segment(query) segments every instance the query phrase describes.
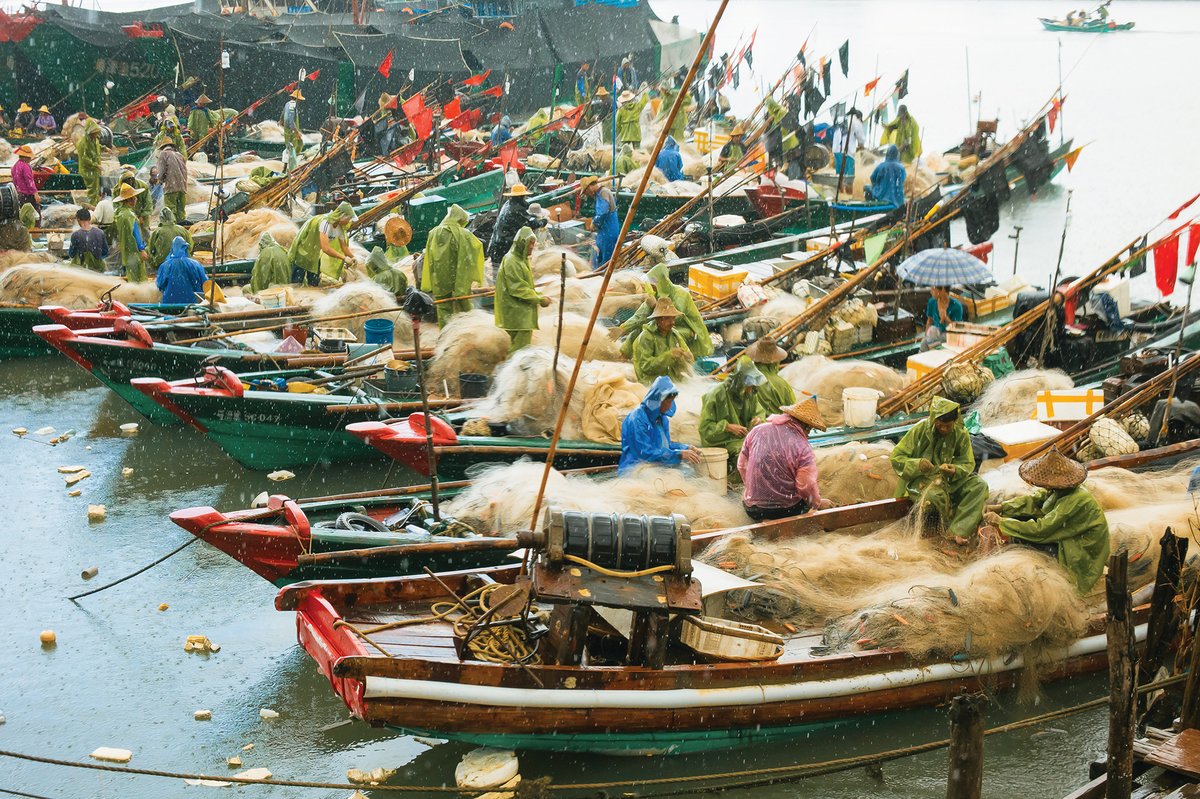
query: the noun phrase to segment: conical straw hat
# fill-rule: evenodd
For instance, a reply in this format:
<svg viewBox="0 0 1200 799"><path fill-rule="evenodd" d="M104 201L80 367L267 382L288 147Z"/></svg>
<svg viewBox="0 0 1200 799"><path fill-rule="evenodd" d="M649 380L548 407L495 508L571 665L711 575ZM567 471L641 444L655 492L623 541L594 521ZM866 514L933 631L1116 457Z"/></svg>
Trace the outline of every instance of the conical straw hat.
<svg viewBox="0 0 1200 799"><path fill-rule="evenodd" d="M1076 487L1083 483L1087 475L1087 470L1084 465L1065 456L1055 446L1041 457L1022 463L1018 471L1021 478L1027 483L1036 487L1051 489L1068 489Z"/></svg>
<svg viewBox="0 0 1200 799"><path fill-rule="evenodd" d="M650 314L649 319L664 318L674 318L682 315L671 300L665 297L658 300L652 313Z"/></svg>
<svg viewBox="0 0 1200 799"><path fill-rule="evenodd" d="M761 338L745 349L744 353L756 364L770 364L779 363L786 359L787 352L776 344L775 340L771 338Z"/></svg>
<svg viewBox="0 0 1200 799"><path fill-rule="evenodd" d="M814 429L825 431L827 426L820 413L815 397L810 395L795 404L782 407L781 411L800 422Z"/></svg>

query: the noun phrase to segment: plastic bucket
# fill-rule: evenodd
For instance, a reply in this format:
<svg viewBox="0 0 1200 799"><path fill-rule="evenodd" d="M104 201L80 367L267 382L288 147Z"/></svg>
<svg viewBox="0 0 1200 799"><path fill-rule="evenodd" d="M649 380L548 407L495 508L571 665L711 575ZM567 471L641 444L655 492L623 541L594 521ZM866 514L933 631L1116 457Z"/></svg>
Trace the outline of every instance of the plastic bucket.
<svg viewBox="0 0 1200 799"><path fill-rule="evenodd" d="M369 345L377 345L392 344L394 336L394 322L389 319L369 319L364 324L364 335L365 343Z"/></svg>
<svg viewBox="0 0 1200 799"><path fill-rule="evenodd" d="M489 379L487 375L472 373L460 373L459 377L460 391L460 395L462 399L473 399L482 398L487 395L488 385Z"/></svg>
<svg viewBox="0 0 1200 799"><path fill-rule="evenodd" d="M698 474L719 484L720 490L725 491L728 486L728 465L729 453L725 448L717 447L702 447L698 449L700 457L700 462L696 467Z"/></svg>
<svg viewBox="0 0 1200 799"><path fill-rule="evenodd" d="M882 393L876 389L859 387L848 387L842 391L844 425L849 427L862 428L872 427L875 423L877 416L877 405Z"/></svg>
<svg viewBox="0 0 1200 799"><path fill-rule="evenodd" d="M398 362L409 368L398 368L388 365L384 371L385 390L390 393L399 393L414 394L419 392L419 384L416 369L407 364Z"/></svg>
<svg viewBox="0 0 1200 799"><path fill-rule="evenodd" d="M281 334L283 339L291 337L302 346L306 344L309 332L309 327L301 325L286 326L282 329Z"/></svg>

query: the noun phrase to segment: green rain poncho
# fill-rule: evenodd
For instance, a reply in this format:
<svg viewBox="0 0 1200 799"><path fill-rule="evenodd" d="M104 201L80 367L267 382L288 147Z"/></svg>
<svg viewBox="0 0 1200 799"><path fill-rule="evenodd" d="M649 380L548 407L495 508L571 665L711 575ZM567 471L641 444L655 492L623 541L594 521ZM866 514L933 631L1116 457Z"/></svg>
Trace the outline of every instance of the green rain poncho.
<svg viewBox="0 0 1200 799"><path fill-rule="evenodd" d="M969 435L964 426L961 417L947 435L941 436L934 430L934 419L960 409L958 403L942 397L934 397L931 403L929 415L909 430L892 451L890 458L893 468L900 478L895 497L907 497L916 502L923 500L935 509L950 535L963 538L972 538L976 535L988 494L987 484L973 471L975 463ZM944 475L939 467L945 464L954 466L954 475ZM921 460L929 461L933 468L926 471L921 468Z"/></svg>
<svg viewBox="0 0 1200 799"><path fill-rule="evenodd" d="M759 389L757 395L758 402L764 415L776 414L780 413L783 406L796 404L796 396L793 388L780 374L780 363L756 363L755 365L767 380Z"/></svg>
<svg viewBox="0 0 1200 799"><path fill-rule="evenodd" d="M219 123L221 116L220 111L195 108L190 113L188 119L188 129L193 141L198 141L209 132L212 126Z"/></svg>
<svg viewBox="0 0 1200 799"><path fill-rule="evenodd" d="M252 269L250 285L250 293L259 293L274 285L288 285L291 281L291 270L289 265L288 254L275 240L269 232L263 232L259 239L259 253Z"/></svg>
<svg viewBox="0 0 1200 799"><path fill-rule="evenodd" d="M174 213L170 208L164 207L161 213L160 223L150 236L147 248L150 265L156 268L170 255L174 238L178 236L184 238L188 244L190 252L193 245L192 237L186 229L176 224Z"/></svg>
<svg viewBox="0 0 1200 799"><path fill-rule="evenodd" d="M469 220L469 214L458 205L452 205L441 223L430 232L426 248L420 288L432 294L436 301L470 294L472 284L484 284L484 249L482 243L466 227ZM440 302L437 307L439 325L445 324L454 314L471 310L472 302L468 299L459 299L452 302Z"/></svg>
<svg viewBox="0 0 1200 799"><path fill-rule="evenodd" d="M27 229L31 229L37 226L37 212L31 203L23 203L19 209L19 219L22 225Z"/></svg>
<svg viewBox="0 0 1200 799"><path fill-rule="evenodd" d="M673 121L668 133L678 141L682 142L686 140L686 127L691 108L694 104L690 94L686 94L684 100L683 105ZM662 94L661 114L660 119L665 119L674 103L679 91L672 89L663 89Z"/></svg>
<svg viewBox="0 0 1200 799"><path fill-rule="evenodd" d="M84 131L76 147L77 155L78 171L88 190L88 200L93 205L99 201L101 158L100 128L97 122L89 117L84 124Z"/></svg>
<svg viewBox="0 0 1200 799"><path fill-rule="evenodd" d="M913 116L909 115L902 119L899 118L890 123L885 125L881 140L881 145L893 144L898 147L901 159L904 163L910 163L922 154L922 147L919 125Z"/></svg>
<svg viewBox="0 0 1200 799"><path fill-rule="evenodd" d="M1058 544L1058 562L1071 575L1081 595L1088 593L1101 576L1110 553L1110 537L1108 523L1103 511L1088 489L1081 485L1072 489L1062 490L1041 489L1033 494L1013 499L1002 504L1000 530L1004 535L1037 544Z"/></svg>
<svg viewBox="0 0 1200 799"><path fill-rule="evenodd" d="M645 326L653 310L655 298L664 297L671 299L676 308L684 315L676 320L676 329L683 337L693 355L698 358L710 355L714 352L711 338L693 298L688 290L671 282L668 265L658 264L649 271L648 276L651 280L650 296L621 327L629 335L622 348L625 357L631 357L633 345L638 332Z"/></svg>
<svg viewBox="0 0 1200 799"><path fill-rule="evenodd" d="M518 349L519 339L526 340L527 336L518 337L512 334L538 329L538 311L543 295L535 288L533 275L529 260L529 246L536 236L527 225L519 230L508 253L504 257L496 276L494 310L496 325L510 333L513 338L513 350Z"/></svg>
<svg viewBox="0 0 1200 799"><path fill-rule="evenodd" d="M289 262L296 267L310 273L326 272L332 275L332 258L323 252L320 244L321 238L320 227L328 219L331 223L354 218L353 208L347 202L343 202L331 212L315 216L306 221L299 231L288 252ZM331 245L335 249L339 249L340 242L331 240Z"/></svg>
<svg viewBox="0 0 1200 799"><path fill-rule="evenodd" d="M402 295L406 292L408 285L407 277L399 270L393 268L384 251L376 246L371 252L366 263L367 272L373 281L387 289L395 295Z"/></svg>
<svg viewBox="0 0 1200 799"><path fill-rule="evenodd" d="M139 179L132 173L127 172L121 179L120 183L126 183L137 189L143 190L134 200L133 211L138 218L145 220L149 218L153 211L154 201L149 190L148 184Z"/></svg>
<svg viewBox="0 0 1200 799"><path fill-rule="evenodd" d="M174 143L177 150L186 160L187 156L187 150L182 133L177 123L174 125L164 124L153 140L152 145L153 149L157 151L161 144L168 139Z"/></svg>
<svg viewBox="0 0 1200 799"><path fill-rule="evenodd" d="M676 326L666 335L659 332L655 321L651 320L645 324L635 340L632 349L632 359L637 379L648 386L655 378L665 375L677 382L682 380L691 362L689 356L677 357L672 351L678 348L687 351L687 342Z"/></svg>
<svg viewBox="0 0 1200 799"><path fill-rule="evenodd" d="M627 143L622 145L615 161L614 173L618 175L625 175L639 167L633 155L633 146Z"/></svg>
<svg viewBox="0 0 1200 799"><path fill-rule="evenodd" d="M737 367L731 376L704 395L699 420L699 430L701 445L705 447L721 447L726 449L732 457L739 453L744 442L744 436L737 436L726 429L726 425L739 425L749 429L756 418L760 420L764 417L757 395L758 389L766 382L764 376L748 358L743 357L738 359Z"/></svg>
<svg viewBox="0 0 1200 799"><path fill-rule="evenodd" d="M649 94L643 94L638 98L630 101L619 107L616 113L617 140L622 143L630 143L635 147L640 147L642 135L640 121L640 115L649 99Z"/></svg>
<svg viewBox="0 0 1200 799"><path fill-rule="evenodd" d="M144 282L147 278L146 266L139 254L138 239L139 233L134 232L139 222L129 202L119 204L115 213L113 228L115 241L119 249L121 262L127 282Z"/></svg>

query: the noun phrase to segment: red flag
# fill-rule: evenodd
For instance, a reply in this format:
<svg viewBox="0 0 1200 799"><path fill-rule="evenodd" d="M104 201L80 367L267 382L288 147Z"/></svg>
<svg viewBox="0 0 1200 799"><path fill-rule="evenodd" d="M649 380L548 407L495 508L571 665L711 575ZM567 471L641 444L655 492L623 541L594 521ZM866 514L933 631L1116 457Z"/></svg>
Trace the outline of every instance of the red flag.
<svg viewBox="0 0 1200 799"><path fill-rule="evenodd" d="M297 82L293 81L285 86L281 89L281 93L289 93L293 91L297 88Z"/></svg>
<svg viewBox="0 0 1200 799"><path fill-rule="evenodd" d="M1053 133L1059 113L1059 107L1056 103L1049 111L1047 117L1049 132Z"/></svg>
<svg viewBox="0 0 1200 799"><path fill-rule="evenodd" d="M482 118L482 109L471 109L456 116L448 122L448 127L455 130L466 131L476 128Z"/></svg>
<svg viewBox="0 0 1200 799"><path fill-rule="evenodd" d="M451 102L447 103L443 107L443 116L448 119L449 119L459 116L462 112L460 98L456 96Z"/></svg>
<svg viewBox="0 0 1200 799"><path fill-rule="evenodd" d="M563 115L563 120L573 128L577 128L580 123L584 110L585 106L582 104L567 112Z"/></svg>
<svg viewBox="0 0 1200 799"><path fill-rule="evenodd" d="M127 120L133 121L150 116L152 112L151 112L149 100L147 100L130 110L126 115Z"/></svg>
<svg viewBox="0 0 1200 799"><path fill-rule="evenodd" d="M1176 232L1165 240L1156 245L1153 250L1156 285L1163 296L1170 295L1174 291L1178 268L1179 237Z"/></svg>
<svg viewBox="0 0 1200 799"><path fill-rule="evenodd" d="M394 50L390 50L378 67L378 72L386 78L390 77L390 71L392 67L394 56Z"/></svg>
<svg viewBox="0 0 1200 799"><path fill-rule="evenodd" d="M490 75L491 69L489 69L478 75L474 75L462 81L461 84L465 86L480 86L487 78Z"/></svg>
<svg viewBox="0 0 1200 799"><path fill-rule="evenodd" d="M1200 245L1200 223L1192 223L1188 228L1188 232L1187 255L1186 264L1191 265L1195 264L1196 255Z"/></svg>
<svg viewBox="0 0 1200 799"><path fill-rule="evenodd" d="M423 141L429 138L433 129L433 112L432 108L425 108L418 114L410 118L412 124L419 140Z"/></svg>
<svg viewBox="0 0 1200 799"><path fill-rule="evenodd" d="M307 75L307 79L311 81L317 80L321 70L319 69Z"/></svg>
<svg viewBox="0 0 1200 799"><path fill-rule="evenodd" d="M425 104L422 94L417 94L405 101L402 105L403 110L407 118L411 121L425 110Z"/></svg>
<svg viewBox="0 0 1200 799"><path fill-rule="evenodd" d="M400 150L393 158L393 162L399 169L407 166L415 161L422 151L423 147L423 142L419 140L411 143Z"/></svg>
<svg viewBox="0 0 1200 799"><path fill-rule="evenodd" d="M1183 204L1172 213L1167 219L1173 220L1178 218L1180 214L1199 199L1200 199L1200 194L1197 194Z"/></svg>
<svg viewBox="0 0 1200 799"><path fill-rule="evenodd" d="M502 166L506 171L511 168L516 168L518 162L517 147L517 141L514 139L502 144L497 154L493 160L498 164Z"/></svg>
<svg viewBox="0 0 1200 799"><path fill-rule="evenodd" d="M865 85L864 90L864 96L870 96L877 86L882 76L878 76L872 80Z"/></svg>
<svg viewBox="0 0 1200 799"><path fill-rule="evenodd" d="M499 85L488 89L482 92L481 95L496 97L502 97L503 93L503 87Z"/></svg>

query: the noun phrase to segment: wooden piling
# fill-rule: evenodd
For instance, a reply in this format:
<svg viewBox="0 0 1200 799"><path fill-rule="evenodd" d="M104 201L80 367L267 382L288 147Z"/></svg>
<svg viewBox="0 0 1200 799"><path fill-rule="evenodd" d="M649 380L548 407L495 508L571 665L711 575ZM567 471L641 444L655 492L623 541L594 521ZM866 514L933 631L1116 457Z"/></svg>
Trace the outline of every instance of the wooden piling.
<svg viewBox="0 0 1200 799"><path fill-rule="evenodd" d="M1187 662L1188 666L1188 676L1186 680L1180 717L1180 725L1182 729L1189 729L1200 728L1200 635L1193 631L1193 636Z"/></svg>
<svg viewBox="0 0 1200 799"><path fill-rule="evenodd" d="M952 700L950 713L951 721L947 794L947 799L980 799L981 795L983 771L983 720L982 711L984 699L978 696L959 695Z"/></svg>
<svg viewBox="0 0 1200 799"><path fill-rule="evenodd" d="M1139 663L1139 681L1145 683L1153 680L1171 650L1179 628L1179 615L1176 602L1182 565L1186 558L1189 543L1187 539L1176 536L1168 527L1160 540L1160 555L1151 602L1150 614L1147 627L1146 644Z"/></svg>
<svg viewBox="0 0 1200 799"><path fill-rule="evenodd" d="M1107 612L1106 630L1110 693L1106 793L1107 799L1127 799L1131 795L1133 776L1133 749L1135 718L1135 695L1134 630L1132 620L1132 602L1128 589L1128 551L1123 551L1109 557L1106 584Z"/></svg>

